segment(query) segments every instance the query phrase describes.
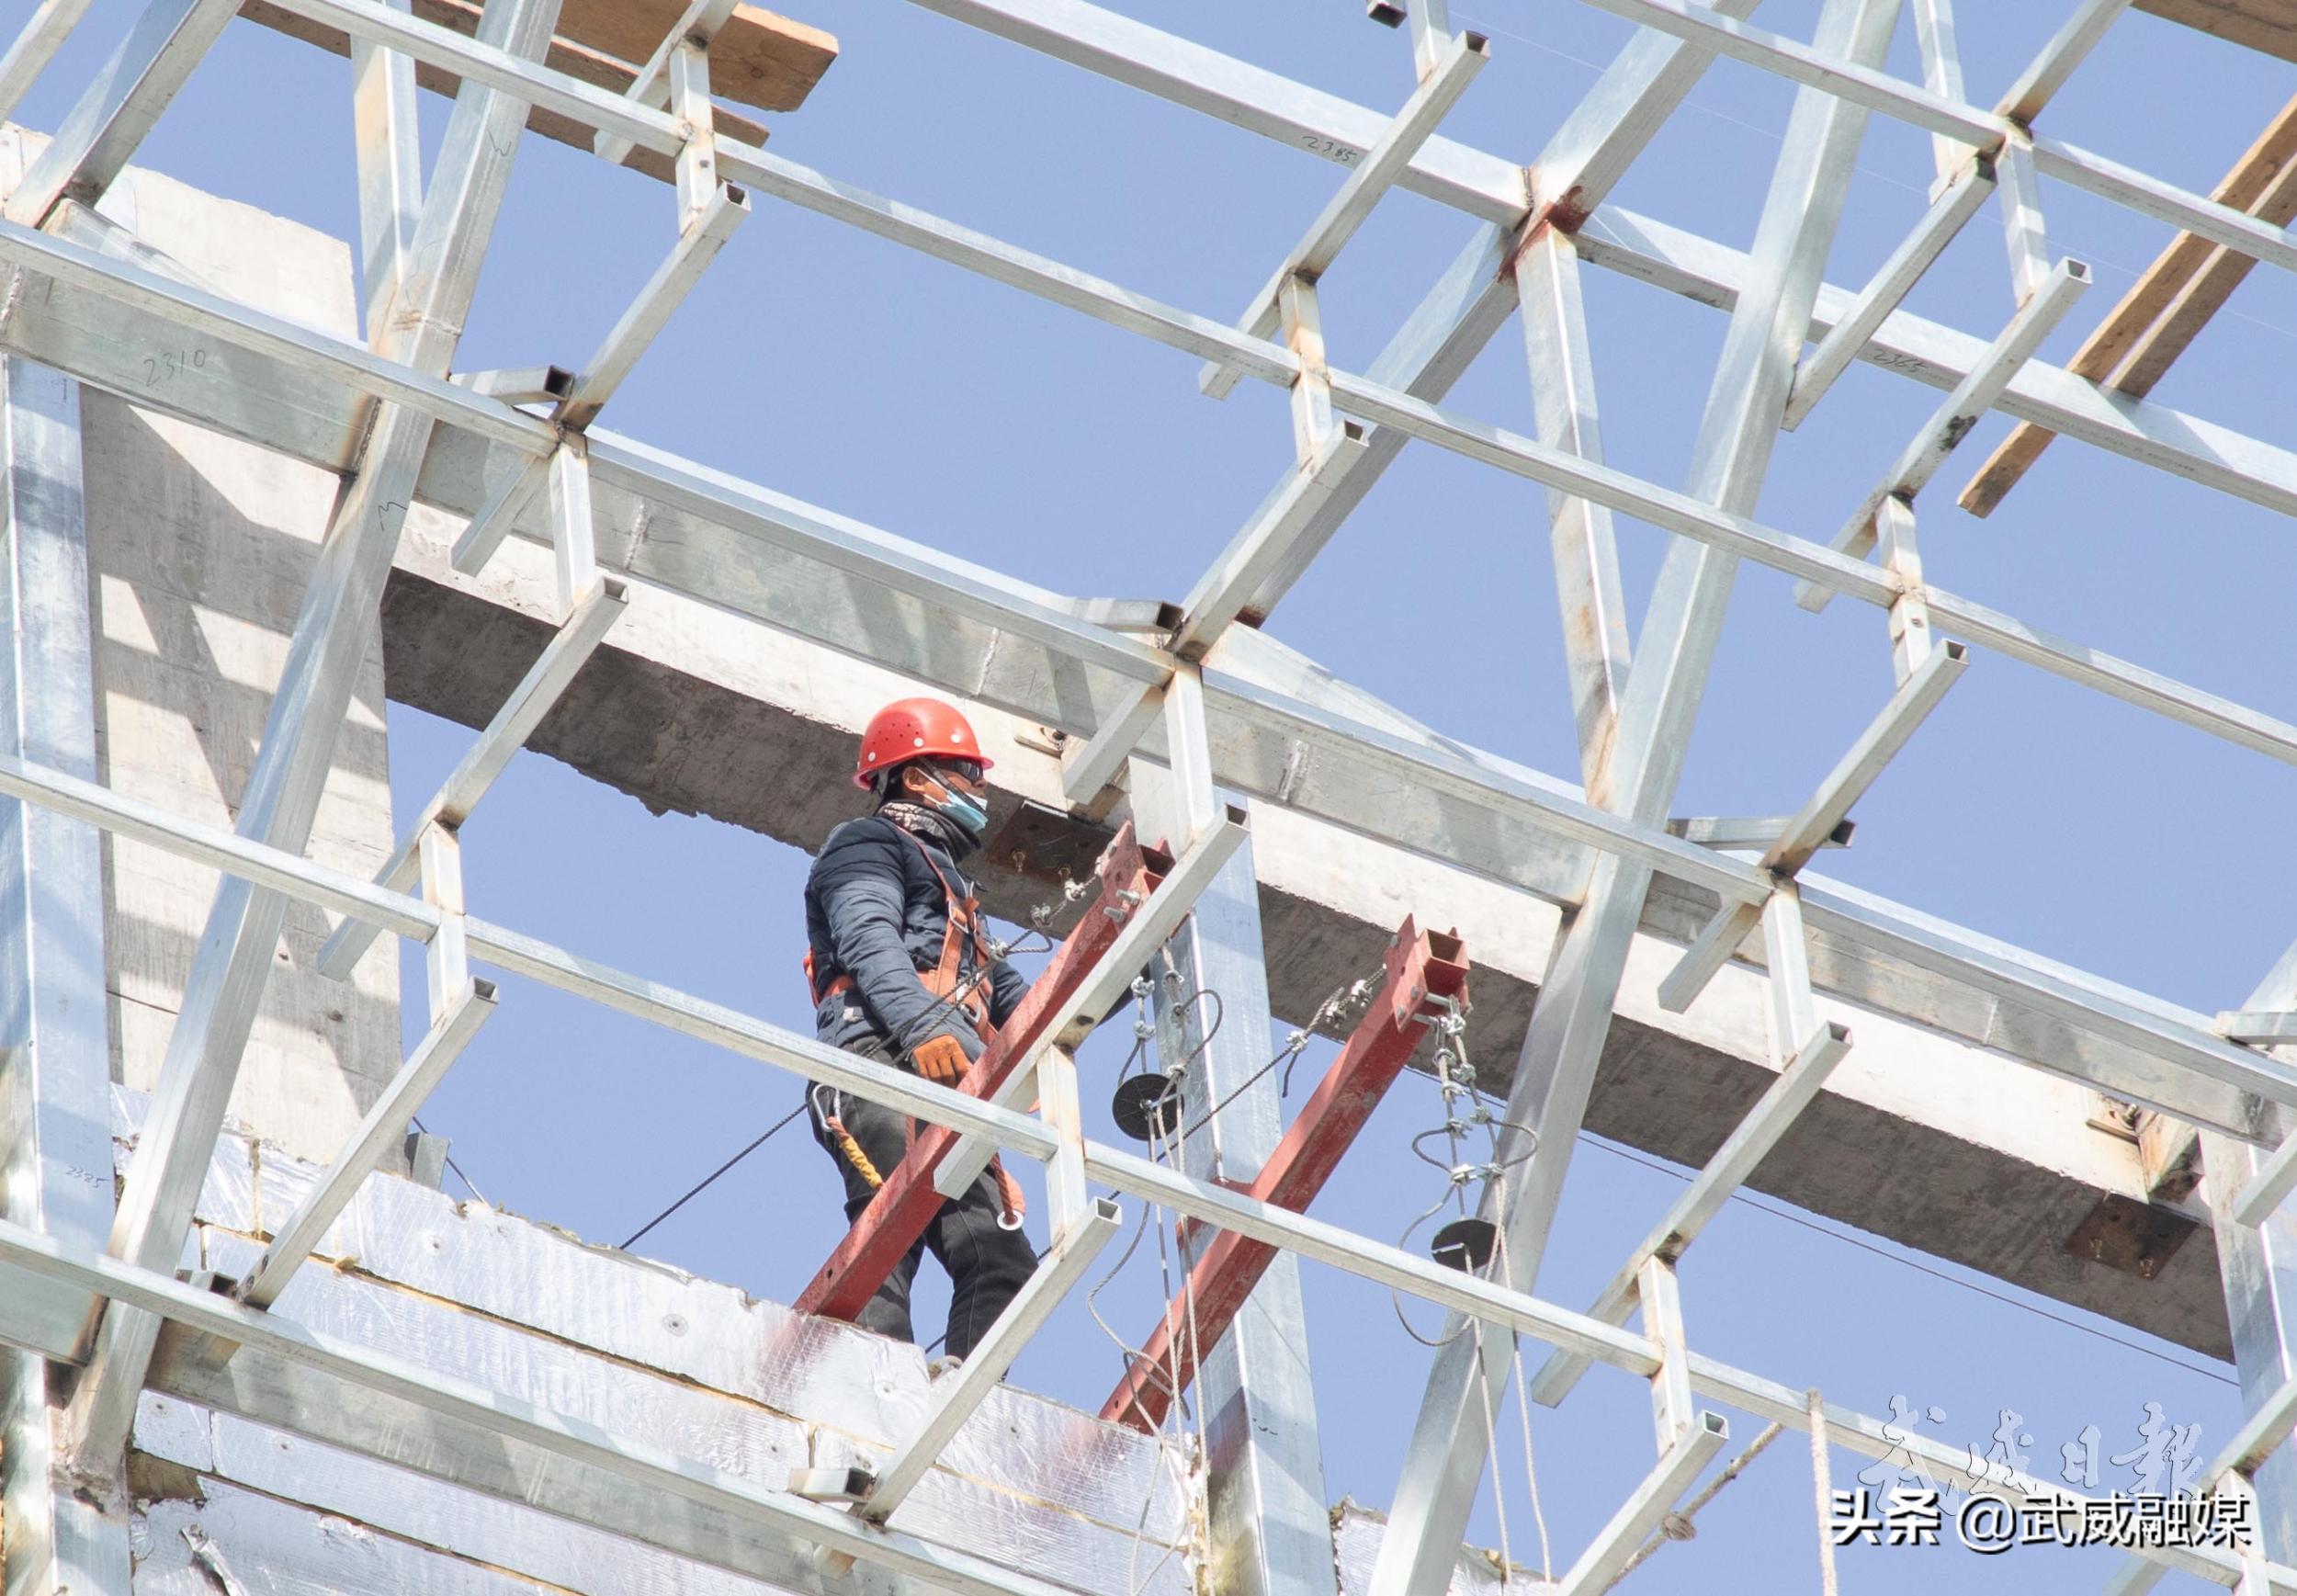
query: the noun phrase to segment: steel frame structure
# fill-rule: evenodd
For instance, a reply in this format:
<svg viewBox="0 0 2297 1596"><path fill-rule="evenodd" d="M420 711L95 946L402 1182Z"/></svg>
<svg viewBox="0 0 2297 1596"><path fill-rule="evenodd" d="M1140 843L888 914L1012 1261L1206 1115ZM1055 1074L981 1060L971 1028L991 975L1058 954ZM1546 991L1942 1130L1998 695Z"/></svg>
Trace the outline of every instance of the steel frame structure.
<svg viewBox="0 0 2297 1596"><path fill-rule="evenodd" d="M19 1578L114 1583L126 1528L86 1481L118 1481L137 1396L240 1359L693 1503L799 1556L826 1590L858 1560L955 1590L1037 1595L1043 1581L902 1534L902 1498L1118 1223L1092 1183L1195 1220L1206 1270L1248 1256L1259 1275L1199 1378L1225 1432L1212 1449L1212 1535L1238 1588L1330 1590L1312 1548L1325 1519L1306 1367L1272 1327L1296 1310L1303 1257L1441 1304L1455 1327L1432 1373L1375 1579L1377 1596L1434 1596L1444 1586L1486 1458L1468 1420L1522 1335L1556 1350L1539 1390L1559 1399L1602 1362L1652 1382L1658 1461L1561 1583L1601 1590L1728 1434L1692 1396L1968 1481L1967 1458L1690 1351L1672 1269L1731 1189L1781 1137L1851 1045L1814 1011L1810 938L2048 1017L2078 1047L2024 1063L2068 1075L2201 1127L2250 1421L2212 1485L2260 1500L2264 1544L2237 1550L2157 1547L2122 1582L2140 1590L2160 1567L2253 1590L2297 1591L2297 1479L2276 1447L2297 1419L2297 1330L2280 1260L2297 1183L2297 1072L2269 1049L2297 1034L2297 952L2246 1006L2212 1020L1805 873L1970 658L1991 650L2288 763L2297 726L2054 636L1928 581L1913 501L1977 418L1992 409L2283 512L2297 512L2297 454L2094 384L2032 355L2088 274L2049 255L2041 180L2065 183L2236 255L2297 271L2297 235L2035 130L2034 122L2126 0L2087 0L1991 109L1964 103L1944 0L1917 0L1925 83L1880 71L1898 0L1830 0L1809 43L1749 24L1752 0L1590 0L1641 28L1530 166L1459 145L1437 131L1489 48L1453 31L1440 0L1409 8L1419 87L1393 119L1073 0L919 0L927 6L1265 136L1307 144L1352 170L1236 323L1173 307L728 138L713 128L707 42L731 8L698 0L618 96L540 64L555 0L487 0L477 39L420 20L388 0L275 0L353 40L363 258L374 264L363 347L210 293L92 209L235 10L221 0L153 0L4 206L0 488L8 522L9 942L34 952L0 968L9 1208L0 1224L11 1590ZM941 1190L970 1179L995 1149L1048 1163L1057 1253L916 1434L848 1504L779 1492L304 1330L266 1307L496 1002L477 964L550 985L943 1126ZM1145 900L1065 980L977 1091L936 1090L900 1071L469 914L457 828L612 627L628 596L600 571L601 500L635 501L693 533L683 563L628 561L629 575L862 652L772 587L705 580L769 567L857 577L878 601L1018 642L1062 681L941 677L893 660L943 691L972 693L1069 736L1064 787L1091 804L1137 757L1169 766L1177 861L1153 884L1137 849L1111 887ZM750 194L791 202L1183 351L1215 396L1250 377L1287 391L1296 453L1275 486L1167 624L1148 633L769 490L732 481L594 424L618 383L750 209ZM1498 1267L1459 1273L1307 1217L1253 1181L1281 1150L1273 1083L1225 1089L1268 1017L1248 821L1220 789L1295 807L1566 906L1571 915L1516 1072L1508 1122L1538 1138L1522 1178L1489 1193ZM163 812L92 781L69 588L77 382L153 402L126 379L141 330L195 332L232 355L176 390L178 413L350 477L294 635L237 832ZM1540 482L1547 494L1585 794L1371 708L1364 696L1271 679L1222 640L1280 600L1409 439ZM1540 1255L1647 889L1656 874L1721 901L1666 990L1685 1007L1758 931L1767 970L1776 1081L1587 1315L1533 1293ZM467 572L516 535L553 549L563 627L373 881L302 857L405 507L418 496L470 518L455 563ZM344 917L325 958L343 971L377 934L423 942L433 1029L305 1204L243 1279L185 1284L172 1272L287 904L315 903ZM1742 560L1798 578L1805 604L1841 593L1884 610L1899 690L1816 793L1777 821L1669 821L1669 805L1724 610ZM662 266L584 367L452 375L453 347L529 106L593 129L599 154L671 158L675 228ZM98 830L221 869L225 877L117 1217L55 1173L72 1132L54 1112L101 1087L102 1038L74 1036L36 953L46 938L101 935ZM1581 300L1582 265L1725 305L1732 318L1689 481L1682 490L1603 463ZM1717 55L1798 86L1753 250L1745 255L1606 204L1608 190ZM1083 1136L1067 1045L1117 1002L1143 956L1217 981L1235 1013L1227 1041L1169 1005L1159 1043L1178 1059L1192 1113L1222 1104L1183 1171ZM1828 546L1752 518L1777 433L1800 422L1853 357L1949 391ZM1472 216L1477 235L1363 375L1333 368L1317 293L1350 237L1391 187L1409 187ZM1861 292L1825 283L1849 164L1870 112L1934 137L1941 186L1907 239ZM2019 310L1996 337L1953 332L1897 307L1991 189L2004 195ZM1441 402L1474 354L1521 308L1539 435L1492 427ZM1621 512L1671 535L1658 592L1630 638L1611 517ZM1 114L79 24L85 4L47 0L0 59ZM413 67L461 80L427 191L418 178ZM1400 783L1463 806L1528 847L1494 850L1387 800ZM2069 1496L2024 1475L1986 1483L2019 1500Z"/></svg>

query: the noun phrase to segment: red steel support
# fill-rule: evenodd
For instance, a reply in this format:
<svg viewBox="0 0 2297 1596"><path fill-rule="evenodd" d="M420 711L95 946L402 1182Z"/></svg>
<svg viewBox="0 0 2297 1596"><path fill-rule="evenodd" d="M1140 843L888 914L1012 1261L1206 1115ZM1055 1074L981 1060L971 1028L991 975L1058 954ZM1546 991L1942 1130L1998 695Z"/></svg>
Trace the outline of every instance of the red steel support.
<svg viewBox="0 0 2297 1596"><path fill-rule="evenodd" d="M1445 1013L1445 1000L1465 1001L1467 968L1456 933L1420 933L1408 916L1386 956L1386 981L1369 1009L1254 1181L1242 1190L1250 1196L1297 1212L1306 1210L1427 1032L1420 1020ZM1172 1303L1099 1416L1151 1432L1161 1424L1174 1398L1195 1376L1197 1350L1216 1344L1274 1257L1273 1247L1221 1230L1205 1245L1191 1270L1186 1289Z"/></svg>
<svg viewBox="0 0 2297 1596"><path fill-rule="evenodd" d="M1001 1087L1062 1004L1106 952L1127 920L1160 882L1171 863L1163 855L1142 849L1129 822L1104 851L1097 867L1102 890L1013 1013L955 1090L986 1100ZM799 1312L853 1320L899 1262L924 1233L945 1200L934 1188L934 1176L958 1139L957 1134L937 1125L922 1127L904 1160L890 1174L795 1305Z"/></svg>

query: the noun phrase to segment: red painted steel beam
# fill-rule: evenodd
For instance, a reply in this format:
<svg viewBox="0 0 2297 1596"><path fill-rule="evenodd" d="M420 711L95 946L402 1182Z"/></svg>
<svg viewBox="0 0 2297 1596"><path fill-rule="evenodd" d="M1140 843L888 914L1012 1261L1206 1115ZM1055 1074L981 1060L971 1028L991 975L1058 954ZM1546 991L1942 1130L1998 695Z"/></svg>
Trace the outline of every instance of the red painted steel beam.
<svg viewBox="0 0 2297 1596"><path fill-rule="evenodd" d="M1465 1001L1467 968L1457 934L1420 933L1408 916L1386 956L1384 985L1345 1046L1245 1194L1296 1212L1305 1211L1429 1030L1420 1021L1444 1013L1446 1000ZM1190 1271L1188 1282L1100 1412L1101 1419L1151 1432L1160 1426L1172 1402L1195 1376L1197 1351L1216 1345L1275 1256L1275 1248L1222 1230L1208 1242Z"/></svg>
<svg viewBox="0 0 2297 1596"><path fill-rule="evenodd" d="M1129 822L1104 851L1096 869L1102 890L1016 1009L955 1089L968 1095L987 1100L1001 1087L1042 1034L1058 1008L1071 995L1112 945L1125 923L1160 882L1170 860L1141 848ZM934 1188L934 1175L959 1138L945 1126L930 1126L921 1131L904 1160L888 1176L795 1305L799 1312L852 1320L928 1228L945 1200Z"/></svg>

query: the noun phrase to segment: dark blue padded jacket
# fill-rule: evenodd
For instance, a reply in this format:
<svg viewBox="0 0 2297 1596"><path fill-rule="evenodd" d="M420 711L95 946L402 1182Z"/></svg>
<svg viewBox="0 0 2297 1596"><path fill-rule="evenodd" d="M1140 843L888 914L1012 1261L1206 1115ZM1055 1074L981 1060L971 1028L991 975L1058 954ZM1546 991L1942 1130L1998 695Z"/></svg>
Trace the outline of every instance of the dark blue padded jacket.
<svg viewBox="0 0 2297 1596"><path fill-rule="evenodd" d="M812 867L804 893L808 936L814 962L816 989L825 992L836 976L851 976L854 987L821 998L817 1004L817 1034L823 1042L840 1047L875 1035L905 1052L941 1031L956 1036L972 1057L982 1045L964 1011L932 993L920 978L941 962L947 923L946 897L936 866L961 899L973 889L945 849L934 839L908 833L889 820L874 815L844 822L831 832ZM1002 1025L1024 996L1028 985L1008 961L998 960L983 985L991 1024ZM970 940L963 949L963 973L969 979L978 969Z"/></svg>

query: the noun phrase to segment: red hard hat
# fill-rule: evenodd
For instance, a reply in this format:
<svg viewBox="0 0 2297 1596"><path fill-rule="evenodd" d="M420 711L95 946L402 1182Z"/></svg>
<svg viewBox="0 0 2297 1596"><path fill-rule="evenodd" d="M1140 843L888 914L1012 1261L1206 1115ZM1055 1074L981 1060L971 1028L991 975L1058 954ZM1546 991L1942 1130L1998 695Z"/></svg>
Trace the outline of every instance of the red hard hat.
<svg viewBox="0 0 2297 1596"><path fill-rule="evenodd" d="M938 756L975 760L986 770L994 764L983 754L972 728L955 707L933 697L914 697L891 702L872 717L862 736L854 778L855 785L866 788L877 774L919 757Z"/></svg>

